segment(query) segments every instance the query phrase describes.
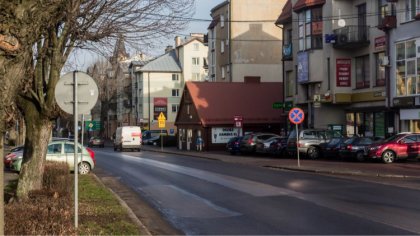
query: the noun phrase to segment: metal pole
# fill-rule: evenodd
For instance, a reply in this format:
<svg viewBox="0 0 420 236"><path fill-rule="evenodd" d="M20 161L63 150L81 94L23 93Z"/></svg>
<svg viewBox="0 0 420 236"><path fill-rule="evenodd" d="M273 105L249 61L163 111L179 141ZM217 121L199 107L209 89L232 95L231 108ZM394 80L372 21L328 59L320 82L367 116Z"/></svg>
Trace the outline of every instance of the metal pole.
<svg viewBox="0 0 420 236"><path fill-rule="evenodd" d="M163 151L163 130L161 130L161 135L160 133L161 139L161 151Z"/></svg>
<svg viewBox="0 0 420 236"><path fill-rule="evenodd" d="M298 146L299 142L299 135L298 128L298 124L296 124L296 145L297 155L297 159L298 167L300 167L300 163L299 148L299 144Z"/></svg>
<svg viewBox="0 0 420 236"><path fill-rule="evenodd" d="M78 88L77 74L76 76L77 71L73 71L73 81L74 97L73 101L74 107L73 105L74 123L74 206L75 204L74 209L75 210L74 215L74 221L75 227L77 230L78 226L78 173L77 169L78 159L78 150L77 146L78 142L78 105L77 86Z"/></svg>
<svg viewBox="0 0 420 236"><path fill-rule="evenodd" d="M82 120L81 124L82 122L81 133L82 131L81 136L81 142L82 150L80 154L81 158L81 163L83 163L83 154L84 138L84 114L82 114Z"/></svg>

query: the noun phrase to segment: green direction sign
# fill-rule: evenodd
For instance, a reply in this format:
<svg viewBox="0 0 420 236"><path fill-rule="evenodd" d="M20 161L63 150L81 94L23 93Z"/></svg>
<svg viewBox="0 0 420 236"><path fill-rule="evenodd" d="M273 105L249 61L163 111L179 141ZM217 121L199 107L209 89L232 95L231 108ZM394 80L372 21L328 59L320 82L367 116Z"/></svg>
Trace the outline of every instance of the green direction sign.
<svg viewBox="0 0 420 236"><path fill-rule="evenodd" d="M293 108L293 102L289 101L285 101L287 102L274 102L272 106L274 110L275 109L280 109L291 110L289 109Z"/></svg>
<svg viewBox="0 0 420 236"><path fill-rule="evenodd" d="M85 124L85 129L89 131L99 131L101 127L101 125L100 121L86 121Z"/></svg>

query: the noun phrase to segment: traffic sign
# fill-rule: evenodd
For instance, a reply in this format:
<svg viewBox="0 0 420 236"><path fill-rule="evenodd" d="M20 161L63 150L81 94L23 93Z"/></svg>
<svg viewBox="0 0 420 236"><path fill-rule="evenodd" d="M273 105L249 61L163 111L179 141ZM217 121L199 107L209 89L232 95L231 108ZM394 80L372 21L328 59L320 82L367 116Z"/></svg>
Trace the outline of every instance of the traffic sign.
<svg viewBox="0 0 420 236"><path fill-rule="evenodd" d="M243 122L243 117L241 116L234 116L234 127L238 128L242 128L243 123L242 120Z"/></svg>
<svg viewBox="0 0 420 236"><path fill-rule="evenodd" d="M303 122L305 117L303 110L299 108L294 108L289 111L289 118L290 122L297 125Z"/></svg>
<svg viewBox="0 0 420 236"><path fill-rule="evenodd" d="M284 105L286 105L282 102L274 102L272 106L274 110L275 109L279 109L284 108Z"/></svg>
<svg viewBox="0 0 420 236"><path fill-rule="evenodd" d="M158 118L158 127L161 128L165 128L166 117L164 116L163 112L161 112Z"/></svg>
<svg viewBox="0 0 420 236"><path fill-rule="evenodd" d="M281 109L290 110L293 106L293 102L291 101L288 101L284 102L275 102L272 104L272 108L275 109Z"/></svg>
<svg viewBox="0 0 420 236"><path fill-rule="evenodd" d="M101 129L101 125L100 121L92 120L94 121L85 121L85 127L87 130L94 131L99 130Z"/></svg>

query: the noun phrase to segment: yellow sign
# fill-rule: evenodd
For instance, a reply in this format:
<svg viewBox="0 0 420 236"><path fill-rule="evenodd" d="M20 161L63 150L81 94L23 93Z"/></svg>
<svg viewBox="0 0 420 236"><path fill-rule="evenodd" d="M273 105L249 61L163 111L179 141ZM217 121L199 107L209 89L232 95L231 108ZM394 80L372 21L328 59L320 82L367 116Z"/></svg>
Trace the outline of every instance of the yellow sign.
<svg viewBox="0 0 420 236"><path fill-rule="evenodd" d="M158 127L161 128L165 128L166 120L166 118L162 112L161 112L158 118Z"/></svg>

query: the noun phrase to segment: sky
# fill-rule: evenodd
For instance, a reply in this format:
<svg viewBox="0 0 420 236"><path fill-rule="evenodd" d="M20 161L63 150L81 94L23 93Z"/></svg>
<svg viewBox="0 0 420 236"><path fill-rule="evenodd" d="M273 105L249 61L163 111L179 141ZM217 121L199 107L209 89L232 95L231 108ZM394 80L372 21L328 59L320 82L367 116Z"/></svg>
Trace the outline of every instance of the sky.
<svg viewBox="0 0 420 236"><path fill-rule="evenodd" d="M187 35L191 33L207 33L207 27L209 26L211 18L210 15L210 10L217 5L225 0L196 0L195 6L196 4L195 15L192 17L195 19L207 19L210 21L194 21L190 22L186 30L180 33L180 37ZM101 56L85 51L81 51L79 50L71 55L69 59L71 67L67 68L69 70L73 70L86 71L86 69L96 61L100 60ZM161 45L161 48L156 48L152 49L150 53L153 56L162 55L166 47L166 46L170 45L174 46L174 38L170 38L166 44Z"/></svg>

